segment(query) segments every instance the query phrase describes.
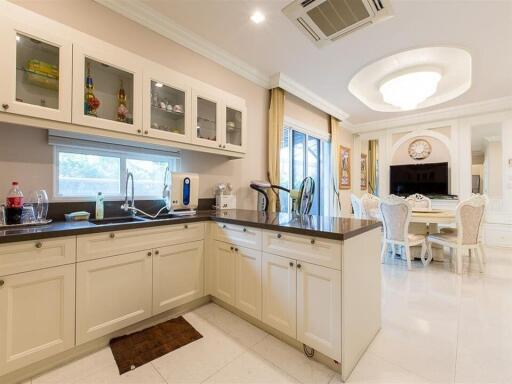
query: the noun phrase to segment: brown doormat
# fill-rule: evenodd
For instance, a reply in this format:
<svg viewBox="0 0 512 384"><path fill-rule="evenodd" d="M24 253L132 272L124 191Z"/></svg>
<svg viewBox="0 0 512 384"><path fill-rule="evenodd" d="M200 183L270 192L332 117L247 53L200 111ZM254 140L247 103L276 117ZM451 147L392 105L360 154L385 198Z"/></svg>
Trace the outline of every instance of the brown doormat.
<svg viewBox="0 0 512 384"><path fill-rule="evenodd" d="M198 331L194 328L181 316L132 334L123 336L110 340L110 347L119 369L120 375L145 364L157 358L203 337Z"/></svg>

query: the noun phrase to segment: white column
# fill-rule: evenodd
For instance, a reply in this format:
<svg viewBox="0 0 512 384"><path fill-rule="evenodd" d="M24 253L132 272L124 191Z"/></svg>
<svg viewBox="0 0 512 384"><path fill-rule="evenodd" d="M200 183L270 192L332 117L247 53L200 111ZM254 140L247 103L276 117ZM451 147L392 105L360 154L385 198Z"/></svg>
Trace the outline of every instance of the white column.
<svg viewBox="0 0 512 384"><path fill-rule="evenodd" d="M458 188L452 184L452 189L453 193L458 194L460 200L468 199L471 195L472 189L472 169L471 134L471 125L468 121L461 120L458 124L458 160L458 164L452 164L451 172L459 174L458 183Z"/></svg>
<svg viewBox="0 0 512 384"><path fill-rule="evenodd" d="M502 126L502 142L503 170L502 174L503 180L503 203L505 211L512 212L512 113L507 119L503 121Z"/></svg>

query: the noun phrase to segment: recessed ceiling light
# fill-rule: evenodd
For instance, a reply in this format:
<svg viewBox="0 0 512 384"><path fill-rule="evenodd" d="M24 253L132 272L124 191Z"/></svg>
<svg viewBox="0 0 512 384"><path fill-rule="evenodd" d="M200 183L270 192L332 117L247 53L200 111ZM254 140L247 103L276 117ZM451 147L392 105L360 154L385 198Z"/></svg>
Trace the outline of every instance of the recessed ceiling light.
<svg viewBox="0 0 512 384"><path fill-rule="evenodd" d="M159 82L158 82L154 84L156 85L155 86L160 88L163 87L163 84Z"/></svg>
<svg viewBox="0 0 512 384"><path fill-rule="evenodd" d="M256 24L258 24L264 21L265 21L265 15L259 11L255 11L251 16L250 19Z"/></svg>
<svg viewBox="0 0 512 384"><path fill-rule="evenodd" d="M436 93L438 84L441 78L441 72L430 70L424 70L407 73L395 76L383 83L379 88L385 102L404 110L409 110L416 109L418 105Z"/></svg>

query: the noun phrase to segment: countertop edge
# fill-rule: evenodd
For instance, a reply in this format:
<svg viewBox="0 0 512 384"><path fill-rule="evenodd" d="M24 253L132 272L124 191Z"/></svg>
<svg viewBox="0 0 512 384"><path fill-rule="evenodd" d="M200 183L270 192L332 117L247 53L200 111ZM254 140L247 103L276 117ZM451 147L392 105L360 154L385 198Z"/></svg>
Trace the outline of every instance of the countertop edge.
<svg viewBox="0 0 512 384"><path fill-rule="evenodd" d="M349 239L381 226L380 222L369 223L362 227L342 233L330 232L324 232L320 230L292 227L277 224L259 223L248 220L238 219L223 217L213 217L211 213L203 213L192 217L182 217L164 220L160 220L100 225L91 224L87 226L87 222L69 223L70 228L58 228L52 229L48 227L62 225L66 226L66 222L57 222L45 226L29 228L35 231L26 233L0 235L0 244L47 239L59 237L75 236L115 231L154 227L166 225L174 225L195 222L205 222L209 221L229 223L237 225L244 225L266 230L278 231L292 233L300 235L311 236L341 241ZM73 229L73 225L78 226ZM86 225L81 227L81 224Z"/></svg>

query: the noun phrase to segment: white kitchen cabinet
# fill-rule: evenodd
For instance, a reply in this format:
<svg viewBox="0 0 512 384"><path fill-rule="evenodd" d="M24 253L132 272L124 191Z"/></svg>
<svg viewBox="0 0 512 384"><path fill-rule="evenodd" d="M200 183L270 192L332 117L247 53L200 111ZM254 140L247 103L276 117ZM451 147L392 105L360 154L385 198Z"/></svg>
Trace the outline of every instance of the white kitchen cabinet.
<svg viewBox="0 0 512 384"><path fill-rule="evenodd" d="M75 265L73 264L0 277L0 376L6 373L20 368L73 347L75 342Z"/></svg>
<svg viewBox="0 0 512 384"><path fill-rule="evenodd" d="M203 254L204 244L202 240L194 242L159 248L154 250L153 261L153 314L160 313L192 301L203 296L204 292L204 259Z"/></svg>
<svg viewBox="0 0 512 384"><path fill-rule="evenodd" d="M2 56L0 63L0 100L1 106L0 111L45 119L67 122L71 122L71 94L72 72L72 44L51 28L42 29L3 17L0 24L0 49Z"/></svg>
<svg viewBox="0 0 512 384"><path fill-rule="evenodd" d="M226 99L222 106L222 147L227 150L238 152L245 152L246 148L247 134L247 110L244 102L226 97Z"/></svg>
<svg viewBox="0 0 512 384"><path fill-rule="evenodd" d="M143 65L140 57L124 50L107 44L98 43L93 46L77 44L73 45L73 88L72 123L125 133L142 135L142 71ZM86 106L86 86L90 80L93 84L92 92L99 103L99 108L92 110ZM121 115L118 113L120 94L124 94L123 101L126 108L125 113Z"/></svg>
<svg viewBox="0 0 512 384"><path fill-rule="evenodd" d="M222 117L222 109L219 94L212 90L200 89L192 89L192 136L191 134L192 143L213 148L223 149L221 125Z"/></svg>
<svg viewBox="0 0 512 384"><path fill-rule="evenodd" d="M218 241L214 241L214 247L211 251L214 253L213 274L213 281L212 294L216 297L225 302L235 306L236 279L236 254L232 245Z"/></svg>
<svg viewBox="0 0 512 384"><path fill-rule="evenodd" d="M336 360L341 362L341 271L312 264L298 261L297 266L297 339L303 343Z"/></svg>
<svg viewBox="0 0 512 384"><path fill-rule="evenodd" d="M125 327L147 318L151 316L152 300L152 251L141 251L133 253L77 263L76 291L76 341L78 345Z"/></svg>
<svg viewBox="0 0 512 384"><path fill-rule="evenodd" d="M242 311L260 320L261 318L261 251L245 248L235 246L236 262L236 295L235 306Z"/></svg>
<svg viewBox="0 0 512 384"><path fill-rule="evenodd" d="M192 129L191 120L191 88L184 76L167 68L155 64L144 68L143 93L143 135L173 141L186 142L190 142Z"/></svg>
<svg viewBox="0 0 512 384"><path fill-rule="evenodd" d="M297 296L296 277L296 261L291 259L266 253L263 253L262 258L262 321L282 332L296 339L296 300Z"/></svg>

